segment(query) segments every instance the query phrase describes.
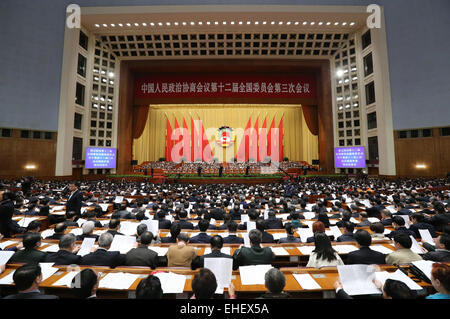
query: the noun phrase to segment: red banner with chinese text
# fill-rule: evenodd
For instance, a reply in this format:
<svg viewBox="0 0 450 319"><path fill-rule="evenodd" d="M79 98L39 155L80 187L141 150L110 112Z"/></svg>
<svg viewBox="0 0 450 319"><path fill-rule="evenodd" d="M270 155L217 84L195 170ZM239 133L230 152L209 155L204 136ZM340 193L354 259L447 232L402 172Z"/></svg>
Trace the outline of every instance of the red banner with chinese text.
<svg viewBox="0 0 450 319"><path fill-rule="evenodd" d="M217 75L210 74L206 75L178 75L170 76L166 75L160 76L145 76L137 77L135 81L135 98L165 98L188 97L233 97L288 98L316 98L316 81L314 76L307 76L303 75L299 76L287 75L273 76L261 75L240 75L236 74L228 75Z"/></svg>

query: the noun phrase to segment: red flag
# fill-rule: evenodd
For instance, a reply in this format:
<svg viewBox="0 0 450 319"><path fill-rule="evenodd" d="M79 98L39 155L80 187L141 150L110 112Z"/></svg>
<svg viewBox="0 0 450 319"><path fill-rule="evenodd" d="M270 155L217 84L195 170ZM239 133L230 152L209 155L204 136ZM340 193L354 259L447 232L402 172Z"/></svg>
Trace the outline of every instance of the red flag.
<svg viewBox="0 0 450 319"><path fill-rule="evenodd" d="M213 156L209 142L207 138L206 133L201 120L199 117L200 129L200 130L202 138L202 143L201 147L202 153L202 160L208 162L212 160Z"/></svg>
<svg viewBox="0 0 450 319"><path fill-rule="evenodd" d="M249 155L249 137L251 125L251 116L249 119L243 135L241 141L238 152L237 157L238 162L248 161Z"/></svg>
<svg viewBox="0 0 450 319"><path fill-rule="evenodd" d="M172 128L169 120L167 116L166 127L166 150L165 155L166 161L172 161L171 157L171 153L173 144L171 139L172 133Z"/></svg>
<svg viewBox="0 0 450 319"><path fill-rule="evenodd" d="M264 161L267 156L267 132L266 123L266 119L265 117L263 124L263 125L259 134L259 145L258 160L260 161Z"/></svg>
<svg viewBox="0 0 450 319"><path fill-rule="evenodd" d="M279 155L279 161L280 163L283 159L283 116L282 116L280 121L278 129L279 129L278 139Z"/></svg>

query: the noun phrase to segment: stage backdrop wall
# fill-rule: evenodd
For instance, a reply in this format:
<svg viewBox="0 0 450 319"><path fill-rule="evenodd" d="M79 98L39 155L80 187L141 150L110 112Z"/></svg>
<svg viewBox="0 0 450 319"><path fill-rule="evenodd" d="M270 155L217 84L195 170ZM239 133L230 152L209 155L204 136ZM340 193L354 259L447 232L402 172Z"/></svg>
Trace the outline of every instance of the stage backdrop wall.
<svg viewBox="0 0 450 319"><path fill-rule="evenodd" d="M237 155L243 134L239 134L238 128L245 129L251 117L251 127L255 127L255 123L258 118L258 128L262 128L265 118L268 131L275 117L274 125L277 129L283 116L283 156L295 161L305 161L309 163L318 158L318 136L312 134L307 125L300 105L281 105L231 104L171 105L165 104L163 105L150 105L145 127L140 137L134 139L133 146L133 158L140 164L146 161L156 161L160 158L165 156L167 117L173 130L176 117L180 129L183 127L183 118L185 119L188 130L191 131L191 116L194 121L200 119L206 131L210 128L215 128L214 132L222 126L228 126L234 129L236 133L235 143L231 146L232 155L222 160L230 160ZM214 158L219 147L215 141L215 136L207 133Z"/></svg>

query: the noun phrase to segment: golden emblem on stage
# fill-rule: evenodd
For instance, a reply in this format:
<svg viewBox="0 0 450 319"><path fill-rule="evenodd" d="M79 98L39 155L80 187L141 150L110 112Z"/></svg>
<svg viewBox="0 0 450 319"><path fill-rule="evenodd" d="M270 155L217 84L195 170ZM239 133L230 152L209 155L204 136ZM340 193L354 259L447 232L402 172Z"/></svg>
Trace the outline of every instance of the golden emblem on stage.
<svg viewBox="0 0 450 319"><path fill-rule="evenodd" d="M222 126L217 130L215 139L218 144L223 147L228 147L234 143L236 138L235 134L233 129L227 126Z"/></svg>

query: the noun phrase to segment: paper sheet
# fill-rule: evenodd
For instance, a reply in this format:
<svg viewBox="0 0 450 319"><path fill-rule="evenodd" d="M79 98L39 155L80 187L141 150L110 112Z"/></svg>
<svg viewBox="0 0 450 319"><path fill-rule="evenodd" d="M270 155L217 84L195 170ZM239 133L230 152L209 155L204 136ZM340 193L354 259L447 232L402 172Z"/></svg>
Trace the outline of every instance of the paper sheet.
<svg viewBox="0 0 450 319"><path fill-rule="evenodd" d="M340 229L336 226L330 226L330 230L335 239L337 239L340 235L341 237L342 233Z"/></svg>
<svg viewBox="0 0 450 319"><path fill-rule="evenodd" d="M3 265L5 265L15 252L13 251L0 251L0 266Z"/></svg>
<svg viewBox="0 0 450 319"><path fill-rule="evenodd" d="M275 233L271 233L273 237L275 240L279 240L279 239L287 237L288 236L284 233L280 233L279 232Z"/></svg>
<svg viewBox="0 0 450 319"><path fill-rule="evenodd" d="M254 229L256 229L256 222L254 221L247 221L246 224L247 228L247 232L249 232Z"/></svg>
<svg viewBox="0 0 450 319"><path fill-rule="evenodd" d="M71 288L71 284L73 279L79 272L75 271L71 272L69 272L62 277L54 283L53 282L53 286L66 286L70 288Z"/></svg>
<svg viewBox="0 0 450 319"><path fill-rule="evenodd" d="M242 236L244 240L244 246L247 247L251 247L250 241L248 233L242 233Z"/></svg>
<svg viewBox="0 0 450 319"><path fill-rule="evenodd" d="M315 217L315 213L311 212L304 212L303 214L305 218L305 219L309 220L314 218Z"/></svg>
<svg viewBox="0 0 450 319"><path fill-rule="evenodd" d="M118 203L118 204L122 203L122 202L124 198L123 196L116 196L114 200L114 203Z"/></svg>
<svg viewBox="0 0 450 319"><path fill-rule="evenodd" d="M120 223L120 232L124 234L124 235L131 236L135 235L137 231L137 227L139 224L140 223L125 221L124 221Z"/></svg>
<svg viewBox="0 0 450 319"><path fill-rule="evenodd" d="M41 251L46 252L53 252L53 253L58 251L59 249L59 248L58 244L53 244L49 246L41 250Z"/></svg>
<svg viewBox="0 0 450 319"><path fill-rule="evenodd" d="M340 280L343 286L343 289L350 295L358 295L377 294L381 294L381 292L375 285L372 281L375 278L374 269L372 266L364 265L338 265L337 267L339 275Z"/></svg>
<svg viewBox="0 0 450 319"><path fill-rule="evenodd" d="M302 242L305 243L307 242L307 238L312 237L314 235L311 228L299 228L298 227L297 232L299 235Z"/></svg>
<svg viewBox="0 0 450 319"><path fill-rule="evenodd" d="M303 255L310 255L311 253L315 248L315 246L296 246L296 247L302 254Z"/></svg>
<svg viewBox="0 0 450 319"><path fill-rule="evenodd" d="M59 269L54 267L51 267L43 266L43 263L40 263L42 275L42 281L43 281L47 279L57 272L59 271Z"/></svg>
<svg viewBox="0 0 450 319"><path fill-rule="evenodd" d="M353 217L350 218L350 222L351 222L355 224L359 224L360 222L356 219Z"/></svg>
<svg viewBox="0 0 450 319"><path fill-rule="evenodd" d="M293 274L294 277L299 284L302 288L303 289L308 290L321 289L321 286L314 280L310 274Z"/></svg>
<svg viewBox="0 0 450 319"><path fill-rule="evenodd" d="M106 212L108 210L109 204L99 204L99 206L103 209L101 210Z"/></svg>
<svg viewBox="0 0 450 319"><path fill-rule="evenodd" d="M80 249L77 254L77 255L84 256L90 253L92 247L95 243L95 238L84 238Z"/></svg>
<svg viewBox="0 0 450 319"><path fill-rule="evenodd" d="M170 272L168 273L158 273L154 275L159 278L161 282L162 289L164 294L171 293L183 293L185 285L186 280L186 276L177 274Z"/></svg>
<svg viewBox="0 0 450 319"><path fill-rule="evenodd" d="M282 247L271 247L271 248L273 252L276 256L288 256L290 255L286 249Z"/></svg>
<svg viewBox="0 0 450 319"><path fill-rule="evenodd" d="M419 231L421 238L423 242L426 242L432 245L435 245L434 241L428 229L419 229Z"/></svg>
<svg viewBox="0 0 450 319"><path fill-rule="evenodd" d="M385 271L381 272L377 272L375 273L376 279L378 279L384 286L384 284L387 279L391 279L396 280L403 282L412 290L422 290L422 287L420 286L411 279L401 271L399 270L398 270L393 273L389 273Z"/></svg>
<svg viewBox="0 0 450 319"><path fill-rule="evenodd" d="M231 255L231 247L222 247L221 252L222 253L226 254ZM211 249L210 247L206 247L204 251L204 255L209 254L211 253Z"/></svg>
<svg viewBox="0 0 450 319"><path fill-rule="evenodd" d="M0 285L8 285L13 284L13 277L15 270L12 271L8 274L2 278L0 278Z"/></svg>
<svg viewBox="0 0 450 319"><path fill-rule="evenodd" d="M132 236L115 235L109 251L118 251L122 254L125 254L134 247L134 245L136 242L136 237Z"/></svg>
<svg viewBox="0 0 450 319"><path fill-rule="evenodd" d="M83 232L81 228L77 228L73 229L69 232L71 233L75 235L75 236L82 235L83 233Z"/></svg>
<svg viewBox="0 0 450 319"><path fill-rule="evenodd" d="M414 253L419 254L424 254L424 253L421 248L421 247L414 237L412 236L410 236L410 237L412 241L412 245L411 249Z"/></svg>
<svg viewBox="0 0 450 319"><path fill-rule="evenodd" d="M79 218L77 221L78 226L80 227L88 220L80 218Z"/></svg>
<svg viewBox="0 0 450 319"><path fill-rule="evenodd" d="M332 246L338 253L339 254L347 254L353 251L359 250L358 249L356 246L352 245L334 245Z"/></svg>
<svg viewBox="0 0 450 319"><path fill-rule="evenodd" d="M239 267L240 277L242 285L264 285L265 283L265 279L264 277L266 272L272 268L274 268L270 265L255 265L253 266L241 266Z"/></svg>
<svg viewBox="0 0 450 319"><path fill-rule="evenodd" d="M152 250L158 254L158 256L164 256L166 255L168 251L168 247L151 246L150 245L149 249Z"/></svg>
<svg viewBox="0 0 450 319"><path fill-rule="evenodd" d="M151 233L155 236L158 234L159 230L159 221L157 220L152 220L148 219L150 220L144 220L140 223L142 223L148 226L147 227L148 231L153 232Z"/></svg>
<svg viewBox="0 0 450 319"><path fill-rule="evenodd" d="M136 274L126 273L121 272L117 273L109 273L99 281L99 288L116 289L129 289L132 284L139 278L140 278L140 275Z"/></svg>
<svg viewBox="0 0 450 319"><path fill-rule="evenodd" d="M368 217L367 220L372 223L380 222L380 220L378 218L374 217Z"/></svg>
<svg viewBox="0 0 450 319"><path fill-rule="evenodd" d="M394 252L394 251L382 245L371 245L370 248L371 249L379 252L385 254L390 254L390 253Z"/></svg>
<svg viewBox="0 0 450 319"><path fill-rule="evenodd" d="M46 238L51 236L55 233L54 229L47 229L41 232L41 237L45 239Z"/></svg>
<svg viewBox="0 0 450 319"><path fill-rule="evenodd" d="M219 288L229 287L231 283L232 277L233 258L204 258L204 267L210 270L214 273Z"/></svg>
<svg viewBox="0 0 450 319"><path fill-rule="evenodd" d="M405 227L409 229L410 224L410 220L409 215L396 215L399 216L404 219L405 223Z"/></svg>
<svg viewBox="0 0 450 319"><path fill-rule="evenodd" d="M241 214L241 223L243 224L245 222L249 221L249 216L246 214Z"/></svg>
<svg viewBox="0 0 450 319"><path fill-rule="evenodd" d="M26 218L22 218L18 223L21 227L27 227L31 222L40 218L41 217L24 217Z"/></svg>
<svg viewBox="0 0 450 319"><path fill-rule="evenodd" d="M411 263L416 266L418 268L431 280L431 276L433 261L423 260L419 260L421 261L415 261Z"/></svg>
<svg viewBox="0 0 450 319"><path fill-rule="evenodd" d="M0 249L4 250L7 247L11 245L17 245L18 243L17 241L13 241L7 240L5 241L0 243Z"/></svg>

